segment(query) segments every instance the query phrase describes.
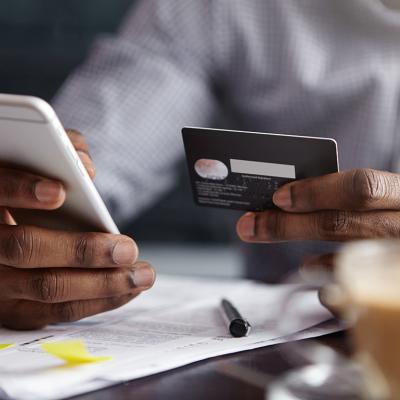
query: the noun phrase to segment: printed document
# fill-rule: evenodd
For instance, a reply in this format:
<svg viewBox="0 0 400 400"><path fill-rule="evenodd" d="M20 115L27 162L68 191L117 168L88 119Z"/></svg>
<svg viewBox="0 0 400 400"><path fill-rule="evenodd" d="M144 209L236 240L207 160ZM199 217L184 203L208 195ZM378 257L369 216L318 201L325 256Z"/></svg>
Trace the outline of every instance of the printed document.
<svg viewBox="0 0 400 400"><path fill-rule="evenodd" d="M245 280L222 280L165 276L160 276L154 288L120 309L75 323L58 325L34 332L17 332L0 329L0 343L15 345L0 351L0 398L23 400L53 400L67 397L168 370L208 358L294 340L318 336L339 329L335 323L323 329L312 327L333 317L320 305L316 291L297 291L288 302L288 294L293 292L294 285L266 285ZM112 359L104 362L71 366L43 351L41 344L82 339L91 355ZM253 326L249 337L233 338L230 334L220 308L221 297L229 299Z"/></svg>

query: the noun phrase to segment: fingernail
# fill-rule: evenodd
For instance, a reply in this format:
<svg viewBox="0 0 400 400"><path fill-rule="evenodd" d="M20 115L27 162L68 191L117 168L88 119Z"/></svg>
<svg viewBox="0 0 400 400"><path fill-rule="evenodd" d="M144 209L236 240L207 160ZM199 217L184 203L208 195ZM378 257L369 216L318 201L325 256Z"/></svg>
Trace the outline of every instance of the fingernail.
<svg viewBox="0 0 400 400"><path fill-rule="evenodd" d="M248 238L251 238L255 236L255 217L254 213L247 213L239 220L238 229L241 235Z"/></svg>
<svg viewBox="0 0 400 400"><path fill-rule="evenodd" d="M136 260L137 252L137 248L136 244L132 241L125 240L127 241L121 241L117 243L114 247L112 254L112 258L115 264L133 264Z"/></svg>
<svg viewBox="0 0 400 400"><path fill-rule="evenodd" d="M59 201L63 194L64 194L64 190L61 184L57 182L47 181L40 181L36 183L34 191L37 199L41 202L47 202L45 203L55 202Z"/></svg>
<svg viewBox="0 0 400 400"><path fill-rule="evenodd" d="M131 275L134 286L138 288L149 288L154 284L155 278L155 273L153 269L149 267L143 267L139 268L136 268L132 270Z"/></svg>
<svg viewBox="0 0 400 400"><path fill-rule="evenodd" d="M273 197L273 201L276 206L282 209L288 209L292 207L292 203L290 187L284 186L274 193Z"/></svg>

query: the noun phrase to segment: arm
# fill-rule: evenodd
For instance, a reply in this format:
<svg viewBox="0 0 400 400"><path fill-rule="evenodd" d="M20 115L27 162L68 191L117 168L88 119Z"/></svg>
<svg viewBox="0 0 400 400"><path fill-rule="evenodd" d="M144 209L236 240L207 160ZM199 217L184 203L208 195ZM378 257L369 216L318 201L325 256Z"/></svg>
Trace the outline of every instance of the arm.
<svg viewBox="0 0 400 400"><path fill-rule="evenodd" d="M101 39L95 47L89 59L67 82L55 100L55 106L65 126L72 126L85 133L89 142L92 155L97 166L97 185L117 220L131 218L171 186L175 179L174 166L183 154L183 148L180 131L184 125L207 125L211 120L217 104L212 89L211 65L212 61L212 1L143 0L127 19L116 37Z"/></svg>

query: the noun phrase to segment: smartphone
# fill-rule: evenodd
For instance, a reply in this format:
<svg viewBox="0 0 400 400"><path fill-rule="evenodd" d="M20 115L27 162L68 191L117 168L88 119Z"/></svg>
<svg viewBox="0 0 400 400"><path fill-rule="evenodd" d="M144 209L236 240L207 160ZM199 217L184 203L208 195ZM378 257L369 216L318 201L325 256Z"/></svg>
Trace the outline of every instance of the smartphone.
<svg viewBox="0 0 400 400"><path fill-rule="evenodd" d="M119 231L58 118L51 106L43 100L37 97L0 94L0 163L5 166L24 170L61 181L66 186L66 199L64 204L59 210L51 211L12 209L12 214L18 224L26 224L55 229L89 231L99 231L117 234Z"/></svg>

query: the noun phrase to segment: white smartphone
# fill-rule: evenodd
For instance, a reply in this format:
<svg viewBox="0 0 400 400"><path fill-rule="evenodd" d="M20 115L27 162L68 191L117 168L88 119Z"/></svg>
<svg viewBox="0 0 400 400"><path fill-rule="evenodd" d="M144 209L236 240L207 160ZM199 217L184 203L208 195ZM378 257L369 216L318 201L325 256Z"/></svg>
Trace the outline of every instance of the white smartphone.
<svg viewBox="0 0 400 400"><path fill-rule="evenodd" d="M100 196L56 114L50 105L43 100L36 97L0 94L0 163L8 165L44 176L62 181L66 188L66 202L58 211L45 211L13 209L12 213L18 223L31 224L56 229L99 231L117 234L119 231Z"/></svg>

